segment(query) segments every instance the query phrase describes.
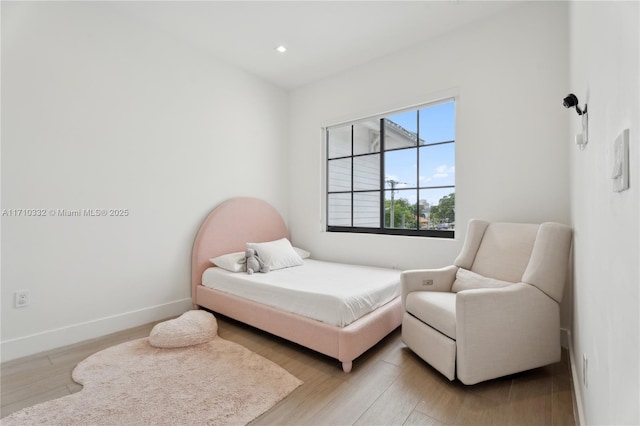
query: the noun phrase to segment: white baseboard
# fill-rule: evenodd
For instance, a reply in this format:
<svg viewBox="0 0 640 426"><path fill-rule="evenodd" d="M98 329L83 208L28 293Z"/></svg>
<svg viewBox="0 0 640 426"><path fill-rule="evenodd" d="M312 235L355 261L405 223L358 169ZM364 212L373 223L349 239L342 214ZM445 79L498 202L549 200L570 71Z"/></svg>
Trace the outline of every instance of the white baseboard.
<svg viewBox="0 0 640 426"><path fill-rule="evenodd" d="M573 395L574 395L574 414L576 425L584 425L584 414L582 400L580 381L578 374L578 367L576 355L574 351L572 340L571 331L567 329L561 329L562 343L563 346L568 348L570 366L571 370Z"/></svg>
<svg viewBox="0 0 640 426"><path fill-rule="evenodd" d="M2 362L27 356L69 345L109 334L167 318L179 315L193 308L191 297L138 310L115 315L30 335L4 341L0 343L0 358Z"/></svg>

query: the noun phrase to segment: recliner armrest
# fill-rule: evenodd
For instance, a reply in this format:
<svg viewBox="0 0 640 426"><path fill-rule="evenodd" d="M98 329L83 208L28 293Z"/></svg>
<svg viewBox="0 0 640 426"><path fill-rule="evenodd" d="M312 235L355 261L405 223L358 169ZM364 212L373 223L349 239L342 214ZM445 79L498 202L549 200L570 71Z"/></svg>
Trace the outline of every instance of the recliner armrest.
<svg viewBox="0 0 640 426"><path fill-rule="evenodd" d="M443 268L435 269L408 270L401 273L401 301L403 309L405 308L405 303L407 295L412 292L421 291L431 291L450 292L458 270L457 266L451 265Z"/></svg>

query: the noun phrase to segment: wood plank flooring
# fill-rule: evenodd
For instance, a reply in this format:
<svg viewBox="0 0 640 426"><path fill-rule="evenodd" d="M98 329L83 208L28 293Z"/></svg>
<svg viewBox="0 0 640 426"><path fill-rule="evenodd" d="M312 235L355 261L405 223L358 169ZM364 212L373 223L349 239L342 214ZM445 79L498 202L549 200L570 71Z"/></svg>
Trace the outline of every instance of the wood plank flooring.
<svg viewBox="0 0 640 426"><path fill-rule="evenodd" d="M560 363L472 386L449 381L417 357L401 342L400 329L394 331L375 347L355 360L351 374L344 374L338 361L216 314L220 337L239 343L280 365L302 380L304 384L270 410L253 421L253 425L555 425L575 425L571 380L566 351ZM105 337L2 364L1 369L1 418L24 407L73 393L82 389L71 378L71 372L77 363L93 353L119 343L148 336L153 323Z"/></svg>

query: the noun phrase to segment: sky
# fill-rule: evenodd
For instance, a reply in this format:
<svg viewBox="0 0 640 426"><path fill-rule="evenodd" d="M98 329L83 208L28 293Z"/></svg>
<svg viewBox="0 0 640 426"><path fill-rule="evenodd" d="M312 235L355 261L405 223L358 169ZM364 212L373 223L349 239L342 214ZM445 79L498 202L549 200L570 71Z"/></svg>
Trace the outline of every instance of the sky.
<svg viewBox="0 0 640 426"><path fill-rule="evenodd" d="M385 157L385 179L397 181L395 198L407 198L411 204L416 202L417 195L415 190L401 190L406 187L455 185L455 144L448 144L428 146L428 144L455 140L455 103L451 101L421 109L417 112L411 111L386 117L390 120L413 132L419 131L419 136L426 146L419 148L419 160L420 170L418 170L418 159L414 150L405 150L386 152ZM439 199L454 192L454 188L426 189L420 191L419 199L426 199L430 205L438 204Z"/></svg>

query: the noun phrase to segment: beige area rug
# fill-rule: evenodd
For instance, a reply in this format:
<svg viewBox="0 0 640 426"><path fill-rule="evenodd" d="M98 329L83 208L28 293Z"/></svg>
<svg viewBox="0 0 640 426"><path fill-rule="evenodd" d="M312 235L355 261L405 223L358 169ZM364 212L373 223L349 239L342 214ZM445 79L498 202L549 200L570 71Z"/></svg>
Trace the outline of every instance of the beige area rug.
<svg viewBox="0 0 640 426"><path fill-rule="evenodd" d="M121 344L96 353L80 363L73 371L73 379L84 386L80 392L18 411L1 420L2 425L234 425L244 425L266 411L303 383L274 363L238 344L217 337L208 343L176 349L162 349L151 346L146 338Z"/></svg>

